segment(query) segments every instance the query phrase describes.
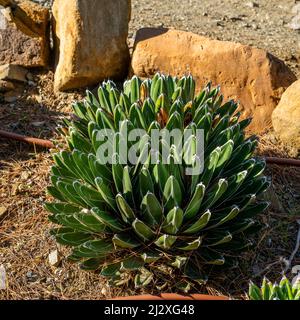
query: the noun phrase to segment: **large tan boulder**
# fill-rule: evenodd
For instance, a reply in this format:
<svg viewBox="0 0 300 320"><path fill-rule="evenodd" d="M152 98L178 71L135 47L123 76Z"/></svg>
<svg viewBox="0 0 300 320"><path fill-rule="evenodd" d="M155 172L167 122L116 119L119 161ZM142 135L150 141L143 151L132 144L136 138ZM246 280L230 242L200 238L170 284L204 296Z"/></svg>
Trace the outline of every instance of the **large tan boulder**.
<svg viewBox="0 0 300 320"><path fill-rule="evenodd" d="M274 111L272 115L272 121L274 129L282 141L300 150L300 80L297 80L285 91L278 105Z"/></svg>
<svg viewBox="0 0 300 320"><path fill-rule="evenodd" d="M240 108L243 112L243 117L253 116L253 121L249 129L253 132L259 133L271 126L271 115L285 89L296 80L295 76L282 61L263 50L237 43L213 40L188 32L164 29L145 28L138 31L131 65L131 72L142 77L151 76L158 71L175 75L181 75L189 72L195 77L198 91L210 80L216 85L220 84L222 92L226 99L232 98L240 101Z"/></svg>
<svg viewBox="0 0 300 320"><path fill-rule="evenodd" d="M49 38L49 10L31 1L23 0L0 0L0 64L15 64L27 67L35 67L46 66L48 62L50 41Z"/></svg>
<svg viewBox="0 0 300 320"><path fill-rule="evenodd" d="M55 0L53 7L54 23L54 32L56 36L57 54L57 65L55 75L55 90L61 91L96 84L107 78L120 79L124 77L128 71L129 59L129 50L127 45L128 27L131 10L131 3L127 0L116 0L112 1L100 0Z"/></svg>

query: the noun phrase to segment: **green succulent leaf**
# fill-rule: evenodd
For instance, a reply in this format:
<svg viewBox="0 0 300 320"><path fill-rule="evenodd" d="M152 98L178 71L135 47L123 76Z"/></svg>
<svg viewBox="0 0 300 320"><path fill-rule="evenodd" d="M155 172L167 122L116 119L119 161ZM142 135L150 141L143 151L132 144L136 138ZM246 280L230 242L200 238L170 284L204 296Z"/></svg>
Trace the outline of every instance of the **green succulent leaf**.
<svg viewBox="0 0 300 320"><path fill-rule="evenodd" d="M252 300L262 300L262 297L260 289L253 283L251 283L249 289L249 296L250 296Z"/></svg>
<svg viewBox="0 0 300 320"><path fill-rule="evenodd" d="M140 192L142 198L149 192L153 193L154 191L154 186L152 180L152 178L148 169L144 166L140 172L139 178Z"/></svg>
<svg viewBox="0 0 300 320"><path fill-rule="evenodd" d="M141 221L137 219L134 219L136 220L132 223L133 229L138 236L139 237L145 242L153 240L155 238L155 234L151 229L151 228Z"/></svg>
<svg viewBox="0 0 300 320"><path fill-rule="evenodd" d="M182 201L182 194L180 186L178 182L174 176L170 176L165 185L163 194L165 203L164 206L165 206L167 210L171 210L174 206L180 206Z"/></svg>
<svg viewBox="0 0 300 320"><path fill-rule="evenodd" d="M196 239L195 240L190 242L186 245L178 247L179 250L186 251L192 251L198 249L202 243L202 238L200 237Z"/></svg>
<svg viewBox="0 0 300 320"><path fill-rule="evenodd" d="M166 250L171 248L177 239L177 237L172 235L165 235L167 234L160 236L155 242L156 245L161 248Z"/></svg>
<svg viewBox="0 0 300 320"><path fill-rule="evenodd" d="M226 223L235 218L236 218L240 211L240 209L236 206L234 206L228 209L224 209L220 212L217 212L213 214L213 218L215 215L216 217L211 220L211 225L207 228L205 229L207 230L211 229L216 228Z"/></svg>
<svg viewBox="0 0 300 320"><path fill-rule="evenodd" d="M54 214L68 214L79 213L81 210L81 208L77 206L71 205L73 204L63 203L45 203L44 205L45 209Z"/></svg>
<svg viewBox="0 0 300 320"><path fill-rule="evenodd" d="M154 277L152 273L145 269L142 269L140 273L135 276L135 287L137 288L141 288L145 287L150 284L153 280Z"/></svg>
<svg viewBox="0 0 300 320"><path fill-rule="evenodd" d="M291 282L284 276L281 280L279 284L270 282L268 279L264 278L260 288L251 281L250 280L248 295L251 300L300 300L300 289L292 286Z"/></svg>
<svg viewBox="0 0 300 320"><path fill-rule="evenodd" d="M135 219L136 218L134 212L121 194L118 194L116 197L116 201L118 208L125 223L132 223Z"/></svg>
<svg viewBox="0 0 300 320"><path fill-rule="evenodd" d="M132 184L130 176L130 168L127 166L125 166L123 172L123 193L126 200L132 202L133 200L132 188Z"/></svg>
<svg viewBox="0 0 300 320"><path fill-rule="evenodd" d="M116 202L113 194L109 187L107 186L102 178L99 177L95 179L95 183L98 190L101 195L102 199L115 211L117 210Z"/></svg>
<svg viewBox="0 0 300 320"><path fill-rule="evenodd" d="M205 194L205 186L201 183L197 185L193 196L184 212L184 219L187 220L193 219L197 213L198 213L201 206L202 201Z"/></svg>
<svg viewBox="0 0 300 320"><path fill-rule="evenodd" d="M186 230L183 231L184 234L196 234L201 230L206 227L209 222L211 218L211 213L208 209L207 211L203 213L197 221L189 226Z"/></svg>
<svg viewBox="0 0 300 320"><path fill-rule="evenodd" d="M159 225L162 220L163 216L163 210L157 198L153 193L149 192L148 192L143 199L141 206L142 211L146 221L152 226L155 225Z"/></svg>
<svg viewBox="0 0 300 320"><path fill-rule="evenodd" d="M207 195L204 200L202 206L201 204L201 208L205 209L213 206L221 197L224 194L228 187L228 181L225 179L220 179L211 189L211 191L207 193Z"/></svg>
<svg viewBox="0 0 300 320"><path fill-rule="evenodd" d="M214 238L208 239L207 240L208 243L206 245L209 247L214 247L219 245L222 244L229 242L233 239L232 234L229 232L222 232Z"/></svg>
<svg viewBox="0 0 300 320"><path fill-rule="evenodd" d="M86 233L81 232L77 232L73 231L75 232L69 232L56 234L56 239L60 244L72 246L77 246L82 244L91 239L91 235Z"/></svg>
<svg viewBox="0 0 300 320"><path fill-rule="evenodd" d="M136 257L132 257L127 259L123 261L122 260L121 266L121 270L137 270L141 269L144 265L144 261L140 258Z"/></svg>
<svg viewBox="0 0 300 320"><path fill-rule="evenodd" d="M167 215L164 222L162 226L162 230L165 232L169 234L176 235L178 232L182 224L183 220L183 210L178 207L174 207Z"/></svg>
<svg viewBox="0 0 300 320"><path fill-rule="evenodd" d="M140 242L130 235L124 232L124 233L119 234L115 234L112 239L113 242L116 247L119 247L128 249L132 249L140 246Z"/></svg>
<svg viewBox="0 0 300 320"><path fill-rule="evenodd" d="M141 255L143 256L141 256L145 263L152 263L157 261L162 258L160 253L146 252Z"/></svg>
<svg viewBox="0 0 300 320"><path fill-rule="evenodd" d="M160 162L159 162L154 166L153 171L153 175L155 183L159 186L161 192L163 193L165 188L165 186L169 178L169 174L167 168Z"/></svg>
<svg viewBox="0 0 300 320"><path fill-rule="evenodd" d="M80 267L82 270L93 271L99 269L102 264L103 264L104 260L102 257L100 258L91 258L84 261L80 263Z"/></svg>
<svg viewBox="0 0 300 320"><path fill-rule="evenodd" d="M98 208L92 208L91 212L94 216L97 219L102 223L108 227L113 231L120 232L118 231L123 231L125 227L122 224L117 217L115 217L112 215L104 211L102 211Z"/></svg>
<svg viewBox="0 0 300 320"><path fill-rule="evenodd" d="M179 269L181 269L186 263L188 259L189 258L185 257L177 256L174 261L174 262L171 263L171 265Z"/></svg>
<svg viewBox="0 0 300 320"><path fill-rule="evenodd" d="M120 273L121 263L119 262L117 263L115 263L107 265L102 268L101 275L103 276L110 277L114 277L120 275Z"/></svg>

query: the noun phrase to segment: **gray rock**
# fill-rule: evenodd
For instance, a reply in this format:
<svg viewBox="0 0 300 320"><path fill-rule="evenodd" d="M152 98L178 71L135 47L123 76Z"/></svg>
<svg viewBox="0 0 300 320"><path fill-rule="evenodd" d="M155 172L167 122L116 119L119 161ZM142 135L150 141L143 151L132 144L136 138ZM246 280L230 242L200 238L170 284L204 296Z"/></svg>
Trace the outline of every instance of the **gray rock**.
<svg viewBox="0 0 300 320"><path fill-rule="evenodd" d="M35 273L31 271L30 271L26 273L26 277L28 282L34 282L38 280L38 274Z"/></svg>

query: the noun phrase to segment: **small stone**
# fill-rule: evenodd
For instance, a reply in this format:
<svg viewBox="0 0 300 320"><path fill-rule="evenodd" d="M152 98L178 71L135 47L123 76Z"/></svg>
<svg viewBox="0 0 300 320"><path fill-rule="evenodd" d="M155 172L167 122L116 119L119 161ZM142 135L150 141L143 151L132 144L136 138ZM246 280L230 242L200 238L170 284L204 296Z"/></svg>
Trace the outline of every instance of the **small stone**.
<svg viewBox="0 0 300 320"><path fill-rule="evenodd" d="M38 277L39 276L35 273L31 271L30 271L26 273L27 280L30 282L33 282L37 281Z"/></svg>
<svg viewBox="0 0 300 320"><path fill-rule="evenodd" d="M16 183L12 185L11 190L11 194L14 196L18 194L19 190L19 184Z"/></svg>
<svg viewBox="0 0 300 320"><path fill-rule="evenodd" d="M107 290L104 286L101 290L101 294L104 296L108 295L107 294Z"/></svg>
<svg viewBox="0 0 300 320"><path fill-rule="evenodd" d="M40 127L44 125L45 123L45 121L41 121L37 122L34 122L31 124L35 127Z"/></svg>
<svg viewBox="0 0 300 320"><path fill-rule="evenodd" d="M4 266L2 265L0 265L0 290L5 290L6 288L6 271Z"/></svg>
<svg viewBox="0 0 300 320"><path fill-rule="evenodd" d="M48 257L49 263L52 266L56 267L60 264L60 260L58 250L55 250L51 252Z"/></svg>
<svg viewBox="0 0 300 320"><path fill-rule="evenodd" d="M37 85L37 83L33 81L28 81L28 85L32 87L36 87Z"/></svg>
<svg viewBox="0 0 300 320"><path fill-rule="evenodd" d="M0 66L0 80L8 80L15 81L26 82L26 75L28 72L26 68L16 65L9 64L5 64L5 65Z"/></svg>
<svg viewBox="0 0 300 320"><path fill-rule="evenodd" d="M29 81L34 81L34 78L31 72L28 72L26 75L26 79Z"/></svg>
<svg viewBox="0 0 300 320"><path fill-rule="evenodd" d="M251 1L250 1L246 3L246 7L247 6L251 8L255 8L259 7L259 4Z"/></svg>
<svg viewBox="0 0 300 320"><path fill-rule="evenodd" d="M48 284L52 282L54 280L52 278L48 277L46 279L46 283Z"/></svg>
<svg viewBox="0 0 300 320"><path fill-rule="evenodd" d="M300 30L300 14L299 14L297 15L296 15L288 25L289 28L293 30Z"/></svg>
<svg viewBox="0 0 300 320"><path fill-rule="evenodd" d="M28 179L29 177L29 173L27 171L23 171L21 174L21 180L24 181Z"/></svg>

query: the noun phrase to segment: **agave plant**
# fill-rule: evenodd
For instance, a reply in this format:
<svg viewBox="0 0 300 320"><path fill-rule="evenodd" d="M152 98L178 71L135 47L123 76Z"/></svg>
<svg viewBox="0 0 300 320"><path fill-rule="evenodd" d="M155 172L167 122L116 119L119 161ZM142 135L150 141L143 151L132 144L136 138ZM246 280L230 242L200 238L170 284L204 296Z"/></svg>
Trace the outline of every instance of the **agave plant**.
<svg viewBox="0 0 300 320"><path fill-rule="evenodd" d="M61 227L51 230L58 242L73 248L69 259L76 262L85 270L99 270L102 275L109 277L116 283L127 273L134 274L136 285L146 284L153 279L156 270L165 267L193 281L202 281L206 279L206 271L213 266L233 265L242 251L251 246L250 236L260 228L255 216L265 210L268 204L259 200L260 194L266 190L269 183L263 174L266 162L253 156L258 140L253 136L246 138L244 132L251 119L241 120L237 102L231 101L224 103L219 87L213 89L210 83L199 94L195 96L195 80L190 76L178 78L156 74L153 79L142 80L136 77L125 82L123 91L118 90L117 86L111 81L104 82L98 89L98 97L87 90L87 99L72 106L76 117L73 121L64 120L67 128L63 130L69 148L55 154L51 178L52 185L47 190L57 201L46 205L47 210L51 212L50 220ZM97 138L101 130L110 130L118 141L125 141L132 129L143 129L146 133L138 142L138 161L134 165L120 161L125 156L115 147L112 164L105 164L99 161L99 149L104 143ZM176 129L184 133L189 130L195 133L198 128L204 131L203 171L193 175L186 174L185 168L199 166L199 158L194 151L198 142L195 134L193 134L181 150L161 136L155 162L149 161L152 151L149 147L149 137L152 129ZM168 150L168 163L162 161L162 150ZM183 157L183 162L175 161L177 157ZM126 124L128 132L122 131ZM140 161L146 157L147 161Z"/></svg>
<svg viewBox="0 0 300 320"><path fill-rule="evenodd" d="M283 277L279 284L270 282L268 279L264 278L261 288L257 286L252 282L250 282L249 289L249 298L252 300L300 300L300 285L299 281L296 281L293 286L286 277Z"/></svg>

